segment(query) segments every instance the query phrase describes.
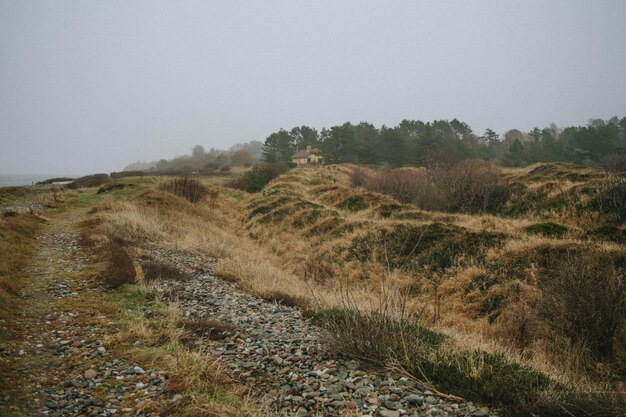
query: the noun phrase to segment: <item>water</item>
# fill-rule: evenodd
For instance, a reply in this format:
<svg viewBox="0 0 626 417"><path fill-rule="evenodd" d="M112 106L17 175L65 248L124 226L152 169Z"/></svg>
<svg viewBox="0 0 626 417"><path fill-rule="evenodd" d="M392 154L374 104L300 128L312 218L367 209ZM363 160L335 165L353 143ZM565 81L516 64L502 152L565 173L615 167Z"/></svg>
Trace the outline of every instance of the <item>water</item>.
<svg viewBox="0 0 626 417"><path fill-rule="evenodd" d="M8 175L0 174L0 187L13 186L17 186L30 185L34 182L35 183L50 178L59 177L52 175Z"/></svg>

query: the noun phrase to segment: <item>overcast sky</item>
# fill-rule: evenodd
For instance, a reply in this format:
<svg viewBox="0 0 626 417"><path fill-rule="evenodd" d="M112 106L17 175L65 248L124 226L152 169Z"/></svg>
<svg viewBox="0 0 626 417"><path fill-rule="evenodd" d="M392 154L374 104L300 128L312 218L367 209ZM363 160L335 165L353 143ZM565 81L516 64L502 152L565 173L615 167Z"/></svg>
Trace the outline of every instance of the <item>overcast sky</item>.
<svg viewBox="0 0 626 417"><path fill-rule="evenodd" d="M535 126L585 124L588 119L626 115L626 1L502 1L274 1L21 1L0 0L0 173L78 174L119 170L136 160L154 160L189 153L194 144L224 149L237 142L262 139L275 130L304 124L319 128L349 121L393 125L406 118L423 120L460 118L480 134L489 126L501 134L512 127L527 130Z"/></svg>

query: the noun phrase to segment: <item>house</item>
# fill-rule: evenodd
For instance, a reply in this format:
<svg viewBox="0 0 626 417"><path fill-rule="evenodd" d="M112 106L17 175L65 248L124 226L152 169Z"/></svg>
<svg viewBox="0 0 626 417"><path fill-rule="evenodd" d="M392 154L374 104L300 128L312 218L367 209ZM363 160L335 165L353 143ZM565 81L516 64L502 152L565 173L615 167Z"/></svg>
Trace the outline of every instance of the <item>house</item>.
<svg viewBox="0 0 626 417"><path fill-rule="evenodd" d="M312 146L307 146L306 150L301 150L292 156L292 162L295 164L300 165L314 163L322 163L322 157L320 151L316 149L312 149Z"/></svg>

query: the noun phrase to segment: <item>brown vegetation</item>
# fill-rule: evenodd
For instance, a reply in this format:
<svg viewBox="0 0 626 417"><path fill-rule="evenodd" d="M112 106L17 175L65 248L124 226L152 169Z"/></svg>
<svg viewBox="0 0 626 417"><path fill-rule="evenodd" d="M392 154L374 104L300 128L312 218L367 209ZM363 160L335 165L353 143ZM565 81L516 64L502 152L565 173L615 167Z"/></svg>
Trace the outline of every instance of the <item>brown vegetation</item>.
<svg viewBox="0 0 626 417"><path fill-rule="evenodd" d="M113 289L118 288L123 285L135 283L136 278L136 274L132 258L125 248L119 243L114 241L110 241L105 249L106 253L107 268L102 272L102 280L107 287Z"/></svg>
<svg viewBox="0 0 626 417"><path fill-rule="evenodd" d="M174 265L162 262L154 261L148 261L141 264L144 279L146 282L150 282L162 280L169 280L184 281L192 278L191 274L182 271Z"/></svg>
<svg viewBox="0 0 626 417"><path fill-rule="evenodd" d="M403 203L410 203L421 209L473 213L497 212L506 202L511 192L509 184L498 168L490 162L474 160L465 160L448 167L413 169L386 170L368 175L361 169L355 169L351 175L351 183L355 186L361 186L369 190L388 195Z"/></svg>
<svg viewBox="0 0 626 417"><path fill-rule="evenodd" d="M192 204L152 190L130 202L118 203L97 213L112 235L137 245L152 244L199 251L217 259L215 274L238 282L245 289L265 297L314 309L322 303L326 308L342 307L335 294L346 290L363 316L347 315L339 323L370 323L369 311L380 310L375 301L388 284L410 298L406 313L420 312L415 323L452 336L455 355L425 354L416 368L451 377L434 383L451 390L454 379L473 385L510 386L520 399L543 401L543 383L525 392L523 380L477 378L471 382L458 376L475 371L471 364L484 363L503 372L528 374L526 366L539 371L553 382L548 385L588 392L611 389L623 376L619 364L623 359L622 325L602 330L604 322L623 313L618 302L625 255L624 246L600 242L620 237L623 230L618 223L605 231L599 210L592 209L595 185L607 177L602 171L552 164L499 172L497 181L486 181L492 167L481 166L476 183L466 183L462 165L449 175L445 211L454 211L453 215L434 210L425 211L403 197L410 190L412 178L430 179L424 170L406 169L379 173L346 165L295 169L276 178L260 192L252 195L224 188L213 210L205 203ZM366 184L378 175L387 190L401 190L385 195L356 189L353 184ZM595 291L603 295L584 301L598 306L575 312L576 300ZM576 324L587 319L582 312L592 313L602 321L592 326L601 336ZM508 402L501 391L493 401ZM395 324L383 321L383 329L395 329ZM605 340L596 347L585 339ZM512 193L506 201L500 187ZM379 338L391 351L394 344ZM573 290L587 287L586 295ZM471 391L469 396L490 397ZM478 213L493 211L499 216ZM488 358L474 351L488 352Z"/></svg>
<svg viewBox="0 0 626 417"><path fill-rule="evenodd" d="M207 188L199 181L190 177L184 177L169 180L161 185L160 189L184 198L193 203L199 202L207 196L208 192Z"/></svg>

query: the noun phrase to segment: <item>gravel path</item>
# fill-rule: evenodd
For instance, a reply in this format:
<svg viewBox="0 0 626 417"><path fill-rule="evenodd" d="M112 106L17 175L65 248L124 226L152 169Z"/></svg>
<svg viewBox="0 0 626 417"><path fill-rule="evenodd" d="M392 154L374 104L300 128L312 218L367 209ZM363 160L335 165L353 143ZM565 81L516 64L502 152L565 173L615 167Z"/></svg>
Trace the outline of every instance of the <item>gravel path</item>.
<svg viewBox="0 0 626 417"><path fill-rule="evenodd" d="M170 401L165 396L166 380L163 374L155 369L142 369L140 364L127 363L113 357L102 343L104 337L117 331L114 320L94 307L105 294L86 269L92 260L80 249L74 227L81 212L70 212L55 218L38 241L29 284L22 293L21 311L16 312L18 333L11 342L0 347L0 358L10 366L8 372L0 377L0 382L6 385L5 394L0 400L0 416L105 416L120 415L157 416L155 402Z"/></svg>
<svg viewBox="0 0 626 417"><path fill-rule="evenodd" d="M197 255L154 248L151 255L155 260L169 263L193 274L194 278L186 281L165 281L159 291L177 296L184 314L191 319L209 319L232 325L234 329L222 335L223 340L195 340L198 345L209 345L212 352L238 380L249 385L261 404L270 404L273 410L296 416L329 415L333 416L347 414L390 417L407 416L490 416L489 411L468 403L456 403L443 400L411 380L387 374L375 374L356 361L347 359L324 349L322 331L303 316L301 309L268 302L239 290L236 285L212 276L210 260Z"/></svg>

